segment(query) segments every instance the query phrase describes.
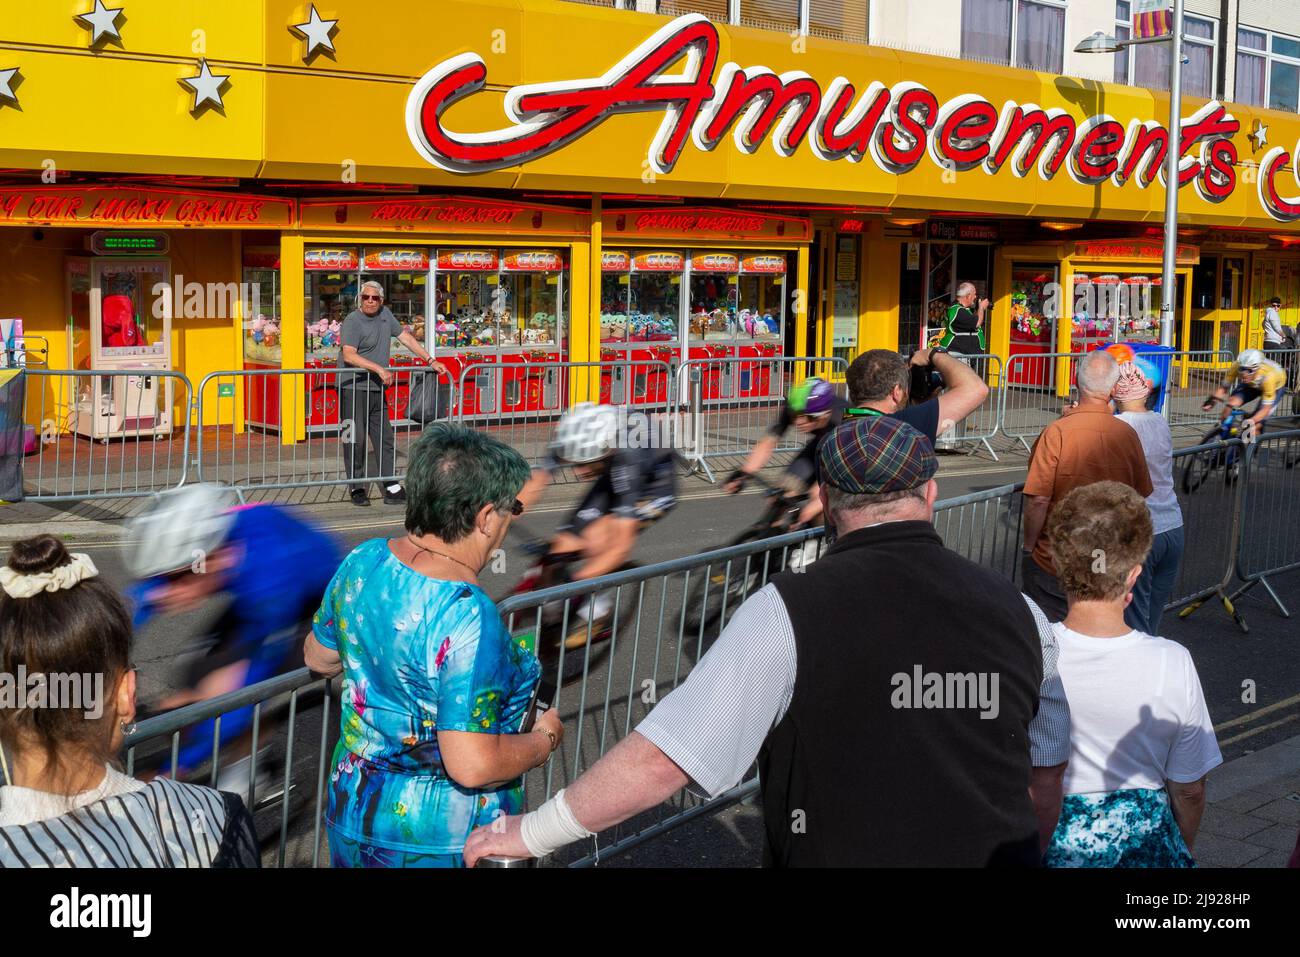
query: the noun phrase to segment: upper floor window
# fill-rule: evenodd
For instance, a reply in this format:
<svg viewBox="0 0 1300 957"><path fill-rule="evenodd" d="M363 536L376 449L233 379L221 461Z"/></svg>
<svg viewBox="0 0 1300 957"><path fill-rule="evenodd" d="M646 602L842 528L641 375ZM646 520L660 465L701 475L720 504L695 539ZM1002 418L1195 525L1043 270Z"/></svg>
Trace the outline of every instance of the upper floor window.
<svg viewBox="0 0 1300 957"><path fill-rule="evenodd" d="M688 13L701 13L715 22L728 23L730 13L730 5L729 0L660 0L658 7L658 12L665 15L672 16ZM625 6L634 7L634 3L628 2Z"/></svg>
<svg viewBox="0 0 1300 957"><path fill-rule="evenodd" d="M1239 27L1237 39L1236 77L1234 100L1246 105L1263 106L1295 113L1300 105L1300 40L1288 36Z"/></svg>
<svg viewBox="0 0 1300 957"><path fill-rule="evenodd" d="M1182 68L1182 92L1189 96L1210 98L1214 95L1215 57L1218 23L1211 19L1187 15L1184 19L1184 56L1187 61ZM1135 45L1121 50L1115 57L1114 82L1152 89L1167 90L1170 84L1170 41ZM1131 2L1120 0L1116 4L1116 38L1124 42L1132 37Z"/></svg>
<svg viewBox="0 0 1300 957"><path fill-rule="evenodd" d="M962 0L962 58L993 62L1058 74L1063 70L1065 19L1065 0Z"/></svg>
<svg viewBox="0 0 1300 957"><path fill-rule="evenodd" d="M800 0L740 0L738 24L742 25L786 32L798 31L800 20Z"/></svg>
<svg viewBox="0 0 1300 957"><path fill-rule="evenodd" d="M674 16L689 13L700 13L716 23L727 23L793 34L803 29L810 36L866 43L868 39L868 31L870 0L577 0L585 2Z"/></svg>
<svg viewBox="0 0 1300 957"><path fill-rule="evenodd" d="M866 43L868 35L869 0L809 0L809 18L808 31L811 36Z"/></svg>

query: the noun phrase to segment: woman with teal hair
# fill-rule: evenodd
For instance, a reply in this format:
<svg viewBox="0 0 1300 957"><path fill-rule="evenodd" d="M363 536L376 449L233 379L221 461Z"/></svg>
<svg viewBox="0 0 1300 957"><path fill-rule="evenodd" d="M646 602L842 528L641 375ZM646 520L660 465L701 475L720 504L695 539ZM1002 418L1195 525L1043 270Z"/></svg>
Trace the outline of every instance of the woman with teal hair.
<svg viewBox="0 0 1300 957"><path fill-rule="evenodd" d="M317 673L343 676L340 737L330 767L327 821L332 866L460 867L466 837L477 826L522 809L522 774L544 763L562 738L563 728L554 709L539 719L533 732L519 733L541 667L530 650L513 641L477 578L522 507L516 497L531 474L520 453L489 436L456 425L440 423L428 428L410 451L404 536L363 542L343 562L325 594L304 651L308 666Z"/></svg>

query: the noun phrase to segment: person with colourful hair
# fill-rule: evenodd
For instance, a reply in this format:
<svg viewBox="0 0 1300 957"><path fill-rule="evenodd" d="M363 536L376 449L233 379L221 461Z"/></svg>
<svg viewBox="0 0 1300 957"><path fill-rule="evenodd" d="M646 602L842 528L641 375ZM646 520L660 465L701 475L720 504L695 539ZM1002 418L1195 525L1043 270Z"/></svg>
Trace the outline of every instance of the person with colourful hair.
<svg viewBox="0 0 1300 957"><path fill-rule="evenodd" d="M1160 369L1140 356L1120 365L1120 375L1112 394L1118 408L1118 416L1137 432L1146 460L1153 490L1146 500L1153 525L1153 544L1133 589L1133 600L1125 611L1125 618L1131 627L1147 634L1157 635L1163 610L1175 583L1184 547L1183 519L1173 484L1173 460L1172 437L1167 420L1160 413L1147 409L1148 396L1160 383Z"/></svg>

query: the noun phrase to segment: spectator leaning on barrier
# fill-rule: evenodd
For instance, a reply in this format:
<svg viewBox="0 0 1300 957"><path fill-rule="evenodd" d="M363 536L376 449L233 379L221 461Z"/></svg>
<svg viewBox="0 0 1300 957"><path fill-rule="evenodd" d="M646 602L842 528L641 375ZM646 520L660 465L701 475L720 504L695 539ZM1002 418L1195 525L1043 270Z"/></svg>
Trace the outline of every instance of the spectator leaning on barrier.
<svg viewBox="0 0 1300 957"><path fill-rule="evenodd" d="M1085 354L1077 361L1078 404L1044 429L1032 448L1024 490L1022 581L1025 591L1054 622L1064 618L1067 610L1066 598L1057 579L1044 530L1051 510L1071 489L1102 480L1117 480L1135 489L1144 498L1154 490L1141 442L1133 426L1115 417L1108 402L1119 376L1119 367L1111 354L1101 350Z"/></svg>
<svg viewBox="0 0 1300 957"><path fill-rule="evenodd" d="M426 362L435 373L446 376L447 368L436 361L413 334L405 330L384 303L384 289L381 283L370 281L361 285L356 309L347 315L342 325L339 368L353 367L363 371L339 373L340 416L345 430L342 446L346 475L353 480L350 499L354 505L367 506L369 483L359 484L355 480L369 476L382 477L396 475L395 441L384 390L393 383L395 374L389 369L391 340L395 338ZM383 498L386 504L400 504L406 500L401 484L393 482L385 486ZM368 468L367 437L378 460L373 470Z"/></svg>
<svg viewBox="0 0 1300 957"><path fill-rule="evenodd" d="M1153 526L1154 540L1142 572L1134 586L1133 600L1125 611L1125 619L1133 628L1149 634L1158 634L1163 610L1175 584L1184 547L1183 519L1173 484L1173 452L1170 428L1164 416L1147 408L1147 398L1152 388L1145 359L1120 365L1120 376L1114 390L1114 398L1120 410L1118 417L1129 424L1138 434L1146 460L1153 490L1146 500Z"/></svg>
<svg viewBox="0 0 1300 957"><path fill-rule="evenodd" d="M1054 627L1060 646L1060 672L1071 707L1072 745L1061 817L1045 860L1048 866L1155 867L1193 867L1191 850L1205 804L1205 775L1222 761L1197 672L1190 654L1180 644L1130 629L1123 614L1152 540L1152 522L1144 500L1125 484L1107 481L1072 489L1054 508L1048 527L1049 544L1070 606L1065 620Z"/></svg>
<svg viewBox="0 0 1300 957"><path fill-rule="evenodd" d="M147 785L119 772L110 763L134 729L136 676L130 661L131 621L122 601L98 576L93 562L84 554L69 554L60 540L46 534L14 543L6 566L0 570L0 664L8 694L0 693L0 741L13 759L4 769L7 786L0 787L0 867L258 867L260 859L251 816L238 796L160 778Z"/></svg>
<svg viewBox="0 0 1300 957"><path fill-rule="evenodd" d="M529 476L529 465L517 451L480 432L440 422L428 428L411 449L405 536L363 542L344 560L326 594L304 649L308 667L319 674L344 675L339 740L333 755L326 817L332 866L459 867L466 839L475 826L520 810L523 802L521 775L546 760L564 735L554 708L541 717L532 733L518 733L542 669L535 655L512 640L477 577L522 508L516 498Z"/></svg>
<svg viewBox="0 0 1300 957"><path fill-rule="evenodd" d="M782 866L888 866L1036 864L1043 821L1049 834L1059 812L1061 771L1068 752L1069 725L1058 683L1034 720L1043 673L1042 642L1052 640L1045 620L1038 626L1029 604L1008 580L945 549L932 524L937 461L927 439L907 424L881 416L844 423L822 443L820 495L840 538L820 560L801 573L782 573L746 601L684 683L590 770L536 811L476 830L465 845L468 864L485 855L540 856L659 804L691 781L713 797L729 790L759 761L766 830L765 863ZM918 581L937 585L916 596ZM1047 766L1037 773L1030 751Z"/></svg>
<svg viewBox="0 0 1300 957"><path fill-rule="evenodd" d="M1263 324L1263 338L1265 350L1279 350L1284 348L1285 336L1282 325L1279 311L1282 303L1280 298L1275 297L1270 300L1266 309Z"/></svg>
<svg viewBox="0 0 1300 957"><path fill-rule="evenodd" d="M885 414L906 422L920 432L934 445L938 435L951 429L981 406L989 394L988 386L974 371L941 348L918 350L909 361L891 350L875 349L862 352L845 372L851 408L846 414L851 417ZM912 367L932 366L943 378L945 389L940 395L915 405L909 405Z"/></svg>

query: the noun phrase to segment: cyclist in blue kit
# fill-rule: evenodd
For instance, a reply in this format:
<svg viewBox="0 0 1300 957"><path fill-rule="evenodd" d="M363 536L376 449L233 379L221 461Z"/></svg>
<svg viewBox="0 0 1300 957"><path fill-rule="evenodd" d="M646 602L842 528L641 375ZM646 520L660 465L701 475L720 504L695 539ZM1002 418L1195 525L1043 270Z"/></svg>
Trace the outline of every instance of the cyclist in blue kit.
<svg viewBox="0 0 1300 957"><path fill-rule="evenodd" d="M301 640L342 557L335 540L282 507L268 504L241 506L231 490L199 483L166 494L127 526L127 564L136 582L130 590L136 631L156 616L191 611L211 600L221 600L224 606L207 636L210 647L188 670L184 688L160 703L167 709L207 699L257 683L300 665ZM177 773L191 771L212 756L213 722L206 722L182 734ZM250 706L222 716L221 744L235 741L251 728L253 710ZM240 761L222 767L238 790ZM242 787L247 789L248 773L243 764Z"/></svg>

